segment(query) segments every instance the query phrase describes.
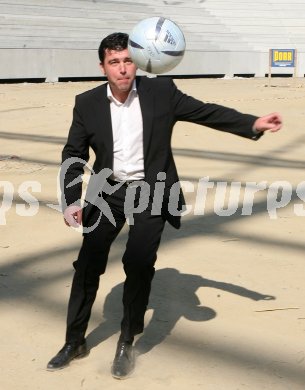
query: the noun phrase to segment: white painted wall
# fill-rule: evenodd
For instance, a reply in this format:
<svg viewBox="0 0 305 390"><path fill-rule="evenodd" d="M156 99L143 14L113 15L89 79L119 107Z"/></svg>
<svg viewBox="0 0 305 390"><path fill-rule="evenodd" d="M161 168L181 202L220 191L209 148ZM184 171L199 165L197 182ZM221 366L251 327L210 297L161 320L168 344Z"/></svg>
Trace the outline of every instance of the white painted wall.
<svg viewBox="0 0 305 390"><path fill-rule="evenodd" d="M304 77L305 71L305 0L255 0L192 0L188 1L170 0L165 1L157 0L122 1L116 0L21 0L0 0L0 79L33 78L44 78L48 81L55 81L61 77L100 77L97 50L101 39L106 35L115 31L129 32L140 19L156 15L170 18L179 24L186 36L187 48L184 59L175 69L168 73L172 75L195 75L223 74L227 76L238 74L252 74L262 78L269 70L269 48L294 48L298 50L298 61L297 76ZM294 73L292 68L273 68L271 73Z"/></svg>

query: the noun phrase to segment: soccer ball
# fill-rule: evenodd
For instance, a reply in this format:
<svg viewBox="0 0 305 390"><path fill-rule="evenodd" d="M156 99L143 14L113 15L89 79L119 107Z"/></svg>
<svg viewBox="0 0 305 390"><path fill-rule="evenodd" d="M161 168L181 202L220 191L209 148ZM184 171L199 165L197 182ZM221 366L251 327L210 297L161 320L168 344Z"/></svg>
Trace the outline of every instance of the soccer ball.
<svg viewBox="0 0 305 390"><path fill-rule="evenodd" d="M131 57L134 62L140 69L153 74L160 74L171 70L179 64L183 57L186 45L184 36L180 28L172 21L162 17L151 17L141 21L134 27L129 35L128 48Z"/></svg>

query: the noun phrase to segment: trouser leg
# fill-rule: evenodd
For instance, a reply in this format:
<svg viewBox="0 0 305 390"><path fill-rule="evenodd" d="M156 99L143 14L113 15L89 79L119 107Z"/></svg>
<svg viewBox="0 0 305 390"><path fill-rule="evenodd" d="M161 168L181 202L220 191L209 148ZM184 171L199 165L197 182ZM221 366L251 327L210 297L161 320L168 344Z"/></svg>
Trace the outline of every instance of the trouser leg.
<svg viewBox="0 0 305 390"><path fill-rule="evenodd" d="M100 275L104 273L106 268L109 251L112 243L117 236L125 221L117 221L117 225L113 226L106 218L102 218L97 228L93 231L84 235L82 246L79 253L78 259L73 264L75 269L68 306L66 336L66 341L81 343L85 336L93 304L95 300L99 284Z"/></svg>
<svg viewBox="0 0 305 390"><path fill-rule="evenodd" d="M144 317L148 303L151 289L151 283L155 272L154 265L157 258L157 253L165 223L164 219L160 216L153 216L148 210L135 216L134 225L130 226L130 230L125 252L123 258L124 269L126 276L124 285L123 300L124 312L121 324L121 340L129 341L133 341L133 336L142 332L144 327Z"/></svg>

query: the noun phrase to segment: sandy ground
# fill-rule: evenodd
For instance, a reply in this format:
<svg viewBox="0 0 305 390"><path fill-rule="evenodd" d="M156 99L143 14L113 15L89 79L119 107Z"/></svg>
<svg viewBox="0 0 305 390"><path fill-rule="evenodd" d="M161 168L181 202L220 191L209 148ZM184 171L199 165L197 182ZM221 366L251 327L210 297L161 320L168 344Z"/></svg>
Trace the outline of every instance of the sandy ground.
<svg viewBox="0 0 305 390"><path fill-rule="evenodd" d="M76 258L81 241L80 233L65 226L61 215L54 207L57 203L57 177L62 149L70 123L75 94L93 87L98 83L75 83L0 85L0 136L1 140L0 165L2 201L0 212L1 375L0 390L154 389L259 390L305 390L304 221L305 210L304 159L305 79L273 79L269 88L267 79L237 79L199 80L177 80L178 86L186 92L203 100L233 107L242 111L260 115L275 111L282 112L285 124L281 133L267 135L257 143L190 124L177 123L173 139L173 147L178 168L185 185L188 204L193 208L185 217L180 232L167 225L160 250L144 334L136 341L137 363L133 376L125 381L114 380L109 373L116 345L121 315L121 295L124 276L121 264L127 229L122 232L113 246L106 275L102 279L88 331L88 343L92 351L86 359L75 361L67 368L58 372L46 372L46 364L64 343L66 309L72 274L72 261ZM206 197L198 192L199 178L211 184ZM239 200L236 211L225 216L230 193L232 202ZM221 192L226 186L226 198Z"/></svg>

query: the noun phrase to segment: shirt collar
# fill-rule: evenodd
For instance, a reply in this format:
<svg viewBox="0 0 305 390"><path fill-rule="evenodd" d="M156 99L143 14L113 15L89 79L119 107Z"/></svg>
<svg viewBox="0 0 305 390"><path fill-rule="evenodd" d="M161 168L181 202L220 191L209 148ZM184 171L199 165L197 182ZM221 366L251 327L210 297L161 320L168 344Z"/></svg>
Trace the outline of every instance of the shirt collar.
<svg viewBox="0 0 305 390"><path fill-rule="evenodd" d="M108 82L107 87L107 98L112 102L114 102L119 105L125 104L120 102L113 96L110 86ZM136 80L134 80L130 91L128 96L126 100L128 100L129 99L131 95L136 96L137 92Z"/></svg>

